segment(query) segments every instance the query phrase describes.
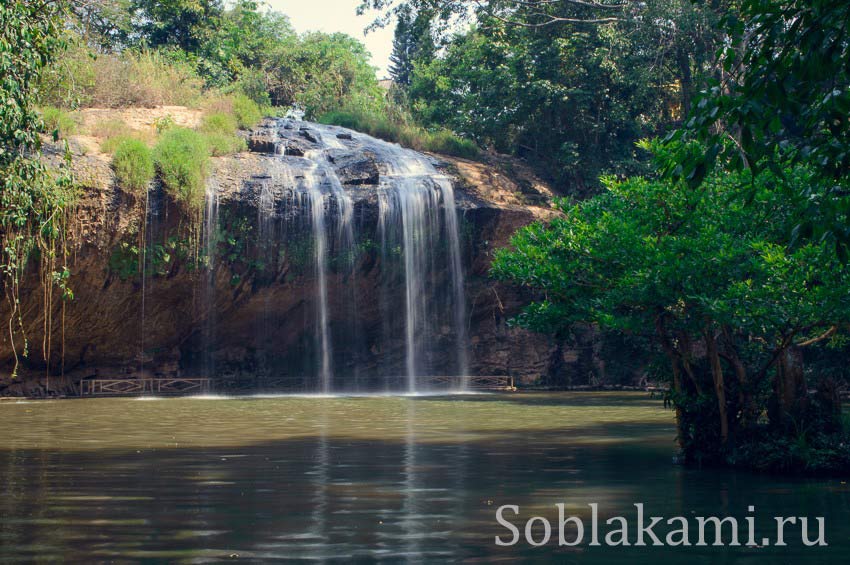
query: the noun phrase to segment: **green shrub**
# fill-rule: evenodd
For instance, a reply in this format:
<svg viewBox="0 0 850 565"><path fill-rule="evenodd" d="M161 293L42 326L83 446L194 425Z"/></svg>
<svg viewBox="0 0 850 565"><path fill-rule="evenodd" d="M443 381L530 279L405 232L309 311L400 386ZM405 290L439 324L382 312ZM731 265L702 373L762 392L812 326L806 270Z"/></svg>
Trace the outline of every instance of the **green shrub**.
<svg viewBox="0 0 850 565"><path fill-rule="evenodd" d="M326 113L318 118L319 123L334 125L347 128L358 131L363 131L364 125L363 116L349 111L338 110Z"/></svg>
<svg viewBox="0 0 850 565"><path fill-rule="evenodd" d="M175 127L164 132L155 147L153 153L157 171L168 194L177 202L190 210L198 211L204 203L205 183L208 174L210 150L203 135L190 129Z"/></svg>
<svg viewBox="0 0 850 565"><path fill-rule="evenodd" d="M248 149L245 140L235 135L230 135L218 133L210 133L204 135L207 144L212 156L222 156L237 153Z"/></svg>
<svg viewBox="0 0 850 565"><path fill-rule="evenodd" d="M120 186L129 192L138 195L145 192L155 173L154 161L151 151L143 141L125 137L116 147L112 162L112 166L114 170Z"/></svg>
<svg viewBox="0 0 850 565"><path fill-rule="evenodd" d="M114 154L119 145L128 140L136 139L130 133L125 135L121 135L105 138L100 144L100 152L107 154Z"/></svg>
<svg viewBox="0 0 850 565"><path fill-rule="evenodd" d="M69 113L56 107L48 106L41 109L41 114L44 125L44 131L53 135L57 139L66 137L76 132L77 128L77 123L74 117Z"/></svg>
<svg viewBox="0 0 850 565"><path fill-rule="evenodd" d="M217 112L204 116L200 129L206 139L212 155L217 156L230 154L245 150L247 146L245 141L236 135L238 125L236 117L231 114Z"/></svg>
<svg viewBox="0 0 850 565"><path fill-rule="evenodd" d="M241 93L211 97L207 98L202 105L207 115L223 114L233 116L236 121L237 128L249 129L261 121L263 113L260 107L252 99Z"/></svg>
<svg viewBox="0 0 850 565"><path fill-rule="evenodd" d="M236 132L238 128L238 123L236 117L231 114L220 112L206 114L203 118L200 128L203 133L215 133L232 134Z"/></svg>
<svg viewBox="0 0 850 565"><path fill-rule="evenodd" d="M260 108L256 102L244 94L238 93L232 96L233 109L233 113L240 128L247 129L257 125L262 119L262 113Z"/></svg>
<svg viewBox="0 0 850 565"><path fill-rule="evenodd" d="M243 93L261 107L267 106L271 106L271 100L263 72L258 69L248 68L243 71L239 78L233 86L233 91Z"/></svg>
<svg viewBox="0 0 850 565"><path fill-rule="evenodd" d="M176 124L173 117L169 114L159 117L154 120L154 126L157 134L161 134L165 131L174 127Z"/></svg>
<svg viewBox="0 0 850 565"><path fill-rule="evenodd" d="M450 131L446 130L439 130L430 134L427 151L429 151L466 158L474 158L479 155L479 150L476 144L470 140L461 138Z"/></svg>

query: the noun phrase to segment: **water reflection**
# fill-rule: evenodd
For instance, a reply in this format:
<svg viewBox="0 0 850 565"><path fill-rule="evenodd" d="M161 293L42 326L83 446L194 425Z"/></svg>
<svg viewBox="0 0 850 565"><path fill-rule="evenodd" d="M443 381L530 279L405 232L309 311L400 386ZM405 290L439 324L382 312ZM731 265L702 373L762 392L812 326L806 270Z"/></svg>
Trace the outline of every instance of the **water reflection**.
<svg viewBox="0 0 850 565"><path fill-rule="evenodd" d="M705 563L841 562L850 559L850 489L839 481L784 480L729 472L688 470L669 464L674 451L672 417L657 401L633 395L493 395L476 397L279 398L214 400L180 399L146 402L119 399L21 404L0 403L0 423L8 435L0 449L0 560L121 560L216 561L238 555L242 559L380 560L398 562L556 558L561 562L633 563L666 560ZM633 502L641 502L658 515L743 515L751 503L761 516L797 515L826 516L829 551L790 546L781 552L773 548L690 548L684 552L665 548L496 548L492 537L507 533L495 523L495 509L502 504L519 504L524 518L537 514L556 519L555 502L564 502L571 513L589 518L588 502L598 502L602 519L615 514L633 515Z"/></svg>

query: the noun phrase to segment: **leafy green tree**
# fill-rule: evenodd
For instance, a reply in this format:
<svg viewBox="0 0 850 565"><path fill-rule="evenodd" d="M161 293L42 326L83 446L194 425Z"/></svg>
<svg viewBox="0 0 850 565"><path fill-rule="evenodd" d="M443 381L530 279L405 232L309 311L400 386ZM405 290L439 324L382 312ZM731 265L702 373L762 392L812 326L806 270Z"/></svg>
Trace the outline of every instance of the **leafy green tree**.
<svg viewBox="0 0 850 565"><path fill-rule="evenodd" d="M208 39L214 35L215 31L220 25L224 10L223 3L219 0L133 0L130 9L135 21L137 30L146 46L150 48L167 47L176 47L188 53L197 53Z"/></svg>
<svg viewBox="0 0 850 565"><path fill-rule="evenodd" d="M131 0L69 0L70 11L67 26L76 32L84 43L92 47L106 52L119 50L129 43L133 30L131 18Z"/></svg>
<svg viewBox="0 0 850 565"><path fill-rule="evenodd" d="M373 106L381 103L381 95L374 69L369 62L369 55L362 43L347 35L340 33L329 34L315 32L304 35L295 47L279 60L280 79L287 84L275 102L282 105L296 103L303 107L309 117L315 117L350 103Z"/></svg>
<svg viewBox="0 0 850 565"><path fill-rule="evenodd" d="M493 267L494 276L537 290L541 298L530 305L517 321L533 329L564 336L575 324L594 324L602 330L652 336L658 353L665 357L679 420L680 439L690 459L723 457L758 428L759 415L769 407L775 429L806 421L816 422L800 355L801 348L819 347L846 330L850 304L846 299L850 284L850 276L824 242L811 242L789 250L786 227L795 222L806 202L801 199L790 199L773 189L778 178L768 171L752 178L748 173L711 175L704 190L692 191L687 184L634 178L621 182L606 179L606 192L577 206L561 201L562 215L547 225L539 223L520 230L512 239L512 248L498 252ZM799 169L784 172L799 187L816 181L811 170ZM751 205L739 198L742 184L756 187Z"/></svg>
<svg viewBox="0 0 850 565"><path fill-rule="evenodd" d="M684 128L673 133L670 140L697 139L707 147L703 155L680 155L667 171L695 186L700 184L715 166L758 170L767 167L779 173L787 167L804 164L812 169L820 181L808 186L779 183L787 189L797 191L810 202L808 213L795 228L795 236L824 237L838 244L839 251L844 255L850 242L850 228L847 221L850 204L847 194L850 165L850 63L850 4L839 0L800 2L788 0L746 0L740 3L740 12L728 14L723 23L730 40L722 52L722 71L702 94Z"/></svg>
<svg viewBox="0 0 850 565"><path fill-rule="evenodd" d="M589 7L570 2L497 4L492 2L474 13L477 24L469 31L450 38L440 55L423 60L414 70L408 98L416 116L427 124L445 125L485 146L526 157L577 194L597 188L600 173L626 175L645 172L646 160L634 145L638 139L663 133L678 122L689 107L702 76L713 67L715 46L721 37L715 26L725 2L700 7L686 0L652 0L626 12L622 6L615 18L587 20ZM535 23L542 12L552 17ZM436 15L432 22L432 34L436 32ZM404 3L397 14L404 16Z"/></svg>
<svg viewBox="0 0 850 565"><path fill-rule="evenodd" d="M60 246L63 235L65 206L71 197L68 177L61 174L57 176L48 173L40 159L42 121L36 111L38 93L35 86L47 66L63 47L60 38L65 6L62 2L12 0L0 4L0 128L0 246L2 257L0 268L0 281L11 311L8 336L15 352L14 375L18 365L18 354L28 355L28 345L24 334L22 346L16 345L16 337L23 334L21 280L28 263L36 253L42 262L42 282L45 286L45 324L50 331L54 285L59 286L66 298L71 296L67 287L68 269L64 266ZM45 359L50 362L50 345L48 336L43 346Z"/></svg>
<svg viewBox="0 0 850 565"><path fill-rule="evenodd" d="M239 81L248 90L256 90L251 81L263 84L267 93L279 82L276 72L276 64L282 53L289 51L298 43L298 38L287 17L275 12L261 12L259 3L247 0L238 0L223 13L219 26L203 44L200 51L201 65L212 69L219 68L222 76L219 86L233 80ZM268 93L265 98L254 93L252 96L259 102L267 102Z"/></svg>

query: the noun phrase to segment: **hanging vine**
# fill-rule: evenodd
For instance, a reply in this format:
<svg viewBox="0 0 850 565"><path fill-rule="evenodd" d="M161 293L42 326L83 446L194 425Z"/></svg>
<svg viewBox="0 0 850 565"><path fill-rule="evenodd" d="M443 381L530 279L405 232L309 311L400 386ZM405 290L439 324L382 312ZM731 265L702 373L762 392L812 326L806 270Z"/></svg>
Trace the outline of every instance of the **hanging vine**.
<svg viewBox="0 0 850 565"><path fill-rule="evenodd" d="M28 265L34 261L40 262L38 271L43 291L42 299L44 332L42 351L49 370L52 346L53 308L57 295L64 301L72 297L68 283L70 274L66 262L65 230L68 210L73 198L72 180L67 166L49 171L41 159L41 137L43 124L36 110L39 95L36 85L41 74L63 48L62 27L66 4L64 0L6 0L0 4L0 135L0 244L2 251L0 270L0 284L10 308L7 330L14 359L13 377L17 374L20 358L29 356L29 346L25 329L21 293L22 279ZM70 160L66 147L65 164ZM25 296L30 300L36 300L36 296ZM59 132L53 132L55 140Z"/></svg>

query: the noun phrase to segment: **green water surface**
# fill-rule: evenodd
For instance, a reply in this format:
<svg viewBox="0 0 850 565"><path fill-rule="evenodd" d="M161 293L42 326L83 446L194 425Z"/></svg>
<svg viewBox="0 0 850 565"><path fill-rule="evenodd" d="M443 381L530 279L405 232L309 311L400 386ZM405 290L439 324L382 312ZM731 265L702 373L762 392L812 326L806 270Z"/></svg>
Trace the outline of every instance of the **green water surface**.
<svg viewBox="0 0 850 565"><path fill-rule="evenodd" d="M725 470L687 469L672 463L676 450L673 414L644 393L517 393L455 396L112 399L0 402L3 441L0 447L0 562L40 560L187 562L302 560L353 562L488 562L518 559L567 563L850 563L850 486L840 479L786 479ZM527 518L539 514L557 525L557 502L590 524L589 502L598 504L602 520L617 514L635 520L635 503L643 503L649 515L680 516L757 516L758 539L775 531L773 516L823 516L828 547L802 547L798 526L787 530L788 547L557 547L557 533L546 547L533 548L523 539L514 547L496 547L494 536L510 539L510 532L495 521L496 508L508 504L520 506L520 516L507 515L522 529Z"/></svg>

